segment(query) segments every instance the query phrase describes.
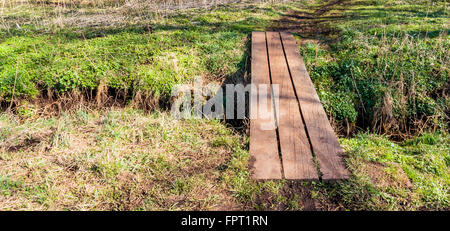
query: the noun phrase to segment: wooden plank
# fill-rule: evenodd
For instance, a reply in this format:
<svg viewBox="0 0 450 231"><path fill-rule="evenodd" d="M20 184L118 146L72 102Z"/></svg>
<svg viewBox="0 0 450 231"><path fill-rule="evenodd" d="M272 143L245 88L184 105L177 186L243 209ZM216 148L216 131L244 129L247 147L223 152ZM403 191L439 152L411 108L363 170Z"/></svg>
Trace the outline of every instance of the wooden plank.
<svg viewBox="0 0 450 231"><path fill-rule="evenodd" d="M286 179L293 179L314 180L318 180L318 174L314 164L309 142L305 132L304 125L301 118L299 106L292 84L282 46L279 33L277 32L266 32L267 38L270 70L271 74L272 84L279 84L279 110L276 115L278 126L280 145L284 175Z"/></svg>
<svg viewBox="0 0 450 231"><path fill-rule="evenodd" d="M269 87L265 95L261 91L258 97L265 97L268 103L266 110L260 110L266 114L258 116L258 105L255 101L258 96L258 91L251 90L250 114L251 112L250 131L250 156L251 154L250 166L253 178L258 179L282 179L282 170L279 156L274 113L270 89ZM266 86L270 86L270 81L265 34L264 32L252 32L252 43L251 80L252 84L258 86L261 84L266 84ZM272 129L267 128L268 124L272 125Z"/></svg>
<svg viewBox="0 0 450 231"><path fill-rule="evenodd" d="M281 35L285 51L286 57L293 80L295 90L299 100L301 110L309 136L313 151L319 164L323 180L334 180L349 178L349 172L346 168L342 158L343 152L332 128L311 80L307 72L305 65L297 47L295 39L292 34L286 33L281 33Z"/></svg>

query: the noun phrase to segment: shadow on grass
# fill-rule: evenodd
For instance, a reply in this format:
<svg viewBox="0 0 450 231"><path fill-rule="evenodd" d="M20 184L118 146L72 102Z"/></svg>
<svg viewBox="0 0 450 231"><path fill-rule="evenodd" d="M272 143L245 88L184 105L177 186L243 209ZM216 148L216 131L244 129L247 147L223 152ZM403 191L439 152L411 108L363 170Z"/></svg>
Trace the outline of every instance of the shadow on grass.
<svg viewBox="0 0 450 231"><path fill-rule="evenodd" d="M36 48L32 43L40 43L37 49L47 49L48 53L54 53L49 47L55 46L67 49L67 53L73 53L77 60L82 59L77 53L90 52L93 56L88 57L90 62L102 61L102 56L123 56L107 61L118 65L118 71L121 76L131 74L130 65L151 65L155 55L172 48L176 50L188 47L197 47L200 54L208 55L218 49L226 49L228 45L215 44L217 40L227 40L227 36L239 36L251 34L255 27L262 28L261 25L268 24L272 21L253 16L220 22L203 20L194 14L189 17L190 14L181 14L168 17L169 23L155 22L143 22L132 25L119 25L115 27L96 26L57 28L49 28L45 29L34 27L30 24L9 28L9 30L0 30L1 37L0 42L11 39L9 42L16 43L17 40L26 39ZM237 70L236 73L230 74L217 73L217 66L210 70L209 64L205 64L207 70L205 75L215 75L225 84L232 80L236 80L245 74L249 56L248 51L249 47L247 38L243 59L235 63L238 60L228 57L234 62L226 64ZM108 96L116 101L119 97L124 105L131 100L136 92L135 85L127 81L123 89L118 86L108 86ZM82 93L87 101L94 101L98 92L96 84L94 84L88 87L82 87ZM133 46L146 47L151 50L138 55L133 50L127 51L129 44ZM168 109L171 96L166 95L160 98L159 108ZM45 84L36 84L42 94L38 97L47 97ZM257 8L258 11L271 13L274 9L266 8ZM114 36L119 34L119 37L99 41L94 39ZM27 43L23 43L23 47L18 44L18 49L27 49L31 46ZM239 8L224 7L223 10L237 11ZM64 71L71 69L66 66L59 75L65 75ZM49 97L48 101L54 100L59 95L55 97ZM176 31L176 35L164 33ZM87 74L96 74L94 69ZM53 73L60 73L53 70L57 67L51 68ZM47 62L53 62L52 58L48 58ZM40 39L47 42L41 44ZM157 44L149 46L149 42ZM125 49L115 49L121 46ZM59 84L51 87L58 88ZM208 43L211 38L213 43ZM5 95L14 93L6 92ZM220 33L224 33L223 37ZM212 60L204 60L209 62ZM26 68L34 68L30 66Z"/></svg>
<svg viewBox="0 0 450 231"><path fill-rule="evenodd" d="M426 19L446 19L448 14L443 9L435 12L426 12L410 9L397 9L393 7L363 7L370 5L373 1L358 1L354 2L346 0L331 0L321 6L316 6L310 7L304 10L293 10L287 14L283 14L282 18L274 23L270 29L276 31L284 31L293 33L304 39L309 39L318 40L322 43L329 44L339 40L341 29L337 26L346 23L352 23L366 25L359 21L370 21L383 20L383 25L385 26L402 24L412 20L418 21ZM434 38L443 33L449 33L450 29L442 28L443 29L429 31L425 29L421 30L414 30L403 32L415 38ZM385 36L393 36L391 33Z"/></svg>

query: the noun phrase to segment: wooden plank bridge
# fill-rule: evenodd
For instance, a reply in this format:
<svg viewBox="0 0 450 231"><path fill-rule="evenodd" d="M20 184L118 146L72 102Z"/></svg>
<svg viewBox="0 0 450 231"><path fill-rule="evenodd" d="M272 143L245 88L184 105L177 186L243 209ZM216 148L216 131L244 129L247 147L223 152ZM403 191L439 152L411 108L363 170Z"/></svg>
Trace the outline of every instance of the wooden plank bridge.
<svg viewBox="0 0 450 231"><path fill-rule="evenodd" d="M252 91L252 100L250 104L251 121L250 126L250 151L251 157L250 166L253 178L262 179L320 180L319 178L325 181L345 179L350 177L342 158L343 152L331 126L305 67L303 60L299 53L295 39L292 34L281 32L252 32L252 43L251 80L254 85L268 84L278 85L278 100L274 100L274 91ZM262 97L268 101L267 108L261 109L255 99L261 100Z"/></svg>

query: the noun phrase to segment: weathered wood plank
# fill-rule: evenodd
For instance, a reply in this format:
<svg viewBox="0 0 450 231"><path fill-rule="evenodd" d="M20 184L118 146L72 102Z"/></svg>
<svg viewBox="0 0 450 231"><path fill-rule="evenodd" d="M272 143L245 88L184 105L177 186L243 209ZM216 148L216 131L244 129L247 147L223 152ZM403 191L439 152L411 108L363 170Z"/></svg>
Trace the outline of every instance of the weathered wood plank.
<svg viewBox="0 0 450 231"><path fill-rule="evenodd" d="M282 179L282 172L281 163L279 158L278 147L273 106L269 87L266 93L260 92L260 94L256 91L252 90L251 93L250 111L251 115L250 128L250 156L251 154L250 166L253 178L258 179ZM270 82L266 42L265 32L252 32L252 41L251 80L252 84L258 86L263 84L270 87ZM262 114L258 115L258 105L256 101L257 97L265 97L268 103L266 110L261 110ZM267 129L271 127L273 129Z"/></svg>
<svg viewBox="0 0 450 231"><path fill-rule="evenodd" d="M286 33L281 33L281 35L286 55L287 62L293 79L294 87L300 103L301 110L309 136L313 151L319 164L323 180L334 180L349 178L349 172L346 168L342 157L344 153L341 148L316 92L313 84L309 76L302 58L298 50L295 39L292 34Z"/></svg>
<svg viewBox="0 0 450 231"><path fill-rule="evenodd" d="M277 32L266 32L267 37L269 61L272 83L279 85L279 110L276 114L277 118L280 144L284 175L286 179L318 180L318 176L317 171L314 165L309 143L301 117L299 106L292 84L282 46L279 33Z"/></svg>

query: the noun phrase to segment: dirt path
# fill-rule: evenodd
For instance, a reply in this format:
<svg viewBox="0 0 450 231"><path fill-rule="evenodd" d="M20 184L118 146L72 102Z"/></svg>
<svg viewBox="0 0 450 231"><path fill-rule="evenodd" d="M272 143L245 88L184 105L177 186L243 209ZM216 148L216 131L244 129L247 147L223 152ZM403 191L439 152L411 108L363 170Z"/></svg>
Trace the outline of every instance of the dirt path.
<svg viewBox="0 0 450 231"><path fill-rule="evenodd" d="M338 34L339 30L333 26L334 22L339 21L345 17L341 13L329 12L335 9L344 7L350 2L347 0L331 0L326 3L317 7L310 7L303 10L292 10L287 14L283 16L280 20L276 21L270 29L276 31L284 31L293 33L299 35L302 39L301 44L313 40L319 40L322 42L328 42L333 41L338 38Z"/></svg>

